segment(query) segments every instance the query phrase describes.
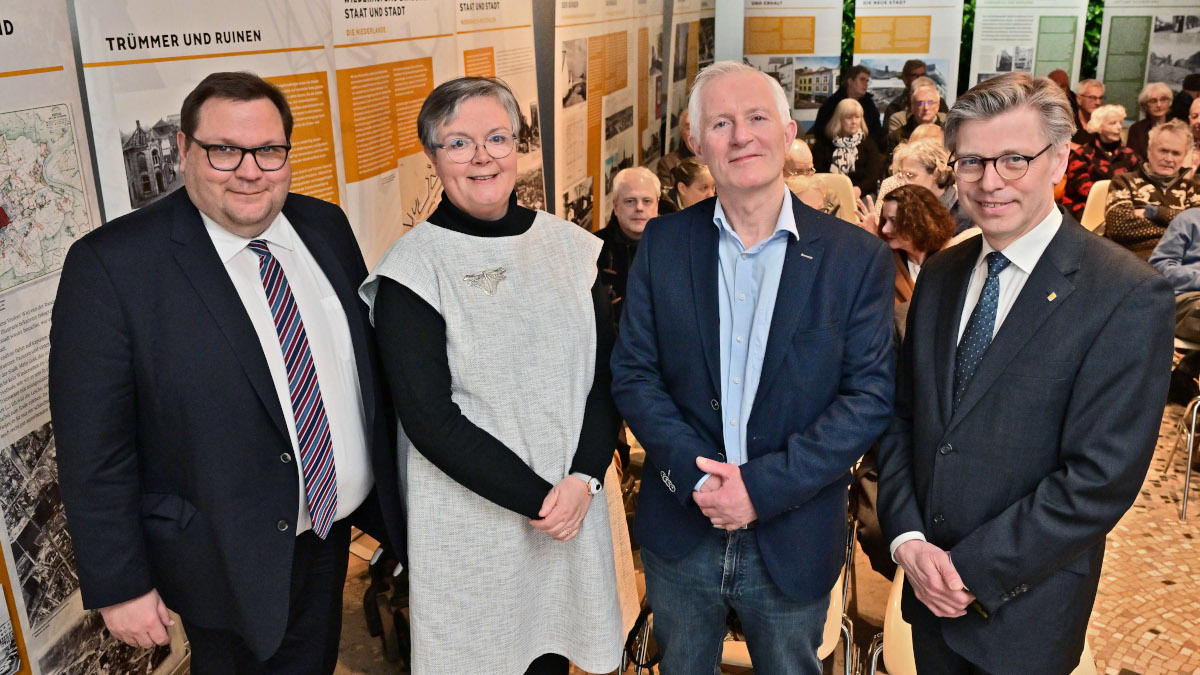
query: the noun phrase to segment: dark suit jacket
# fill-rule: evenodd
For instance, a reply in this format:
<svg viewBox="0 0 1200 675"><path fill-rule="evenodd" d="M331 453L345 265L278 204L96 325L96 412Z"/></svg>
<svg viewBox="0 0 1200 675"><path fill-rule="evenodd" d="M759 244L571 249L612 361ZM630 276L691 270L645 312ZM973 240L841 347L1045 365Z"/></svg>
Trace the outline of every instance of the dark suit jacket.
<svg viewBox="0 0 1200 675"><path fill-rule="evenodd" d="M56 433L62 495L75 548L84 606L96 609L134 598L156 587L167 606L195 625L237 631L260 659L277 650L287 622L291 568L299 494L296 463L280 456L293 452L279 400L254 328L186 190L180 189L155 204L122 217L88 234L70 248L62 273L51 329L50 402ZM367 271L346 217L336 205L290 193L283 210L342 301L354 346L377 488L357 516L382 507L388 515L393 542L402 547L391 406L381 388L366 310L356 292Z"/></svg>
<svg viewBox="0 0 1200 675"><path fill-rule="evenodd" d="M1064 222L1040 259L985 354L956 411L950 411L957 333L970 275L981 250L982 238L971 238L928 259L917 282L899 362L895 415L881 443L879 509L886 542L907 531L921 531L930 542L947 550L965 584L991 616L987 621L972 610L959 619L936 619L905 586L904 618L915 625L939 621L947 643L968 660L992 672L1067 673L1077 665L1101 569L1105 538L1136 497L1153 454L1171 367L1174 298L1167 280L1123 248L1090 233L1064 213Z"/></svg>
<svg viewBox="0 0 1200 675"><path fill-rule="evenodd" d="M789 238L759 384L747 430L747 461L740 469L758 516L757 539L772 578L786 595L804 602L828 593L842 565L850 468L887 425L893 391L892 319L894 268L887 245L864 231L805 206L789 193L800 239ZM715 197L648 224L630 274L620 336L612 359L615 401L647 453L635 527L638 543L664 557L677 558L691 550L713 527L691 498L693 487L703 475L694 462L699 455L723 461L718 302L718 232L713 220Z"/></svg>

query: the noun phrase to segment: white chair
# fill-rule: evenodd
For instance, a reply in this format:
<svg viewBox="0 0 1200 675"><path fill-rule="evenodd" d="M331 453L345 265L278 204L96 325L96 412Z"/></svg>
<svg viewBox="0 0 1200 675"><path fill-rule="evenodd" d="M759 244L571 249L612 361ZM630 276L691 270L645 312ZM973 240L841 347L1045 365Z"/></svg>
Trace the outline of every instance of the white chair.
<svg viewBox="0 0 1200 675"><path fill-rule="evenodd" d="M1185 521L1189 495L1197 427L1197 417L1200 412L1200 395L1189 402L1177 424L1177 439L1164 467L1164 474L1172 469L1175 455L1179 450L1180 442L1186 438L1187 446L1184 483L1182 498L1180 519ZM1192 342L1176 337L1174 341L1174 346L1177 351L1191 351L1200 349L1200 343Z"/></svg>
<svg viewBox="0 0 1200 675"><path fill-rule="evenodd" d="M888 675L917 675L912 641L911 626L902 619L901 602L904 580L904 570L898 567L889 595L885 611L883 632L875 636L869 648L870 668L868 674L875 675L878 671L878 661L881 655L886 663ZM1094 657L1086 637L1079 664L1069 675L1097 675Z"/></svg>
<svg viewBox="0 0 1200 675"><path fill-rule="evenodd" d="M1103 227L1106 209L1106 202L1110 184L1110 180L1102 180L1094 183L1088 195L1081 218L1080 224L1097 234L1103 234Z"/></svg>
<svg viewBox="0 0 1200 675"><path fill-rule="evenodd" d="M853 224L857 224L856 205L852 184L849 177L841 174L819 173L816 176L831 190L838 200L839 208L836 215L840 218Z"/></svg>
<svg viewBox="0 0 1200 675"><path fill-rule="evenodd" d="M981 234L981 229L978 227L971 227L953 236L946 245L946 248L953 246L972 237L977 236Z"/></svg>

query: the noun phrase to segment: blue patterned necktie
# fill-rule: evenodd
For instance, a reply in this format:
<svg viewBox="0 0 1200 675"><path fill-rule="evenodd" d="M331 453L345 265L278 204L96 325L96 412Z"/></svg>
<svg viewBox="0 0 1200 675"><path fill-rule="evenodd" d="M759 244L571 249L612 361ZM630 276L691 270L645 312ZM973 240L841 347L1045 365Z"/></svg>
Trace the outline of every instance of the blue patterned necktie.
<svg viewBox="0 0 1200 675"><path fill-rule="evenodd" d="M1012 262L997 250L986 255L988 272L977 303L973 310L957 348L955 370L953 407L956 409L968 384L979 366L983 355L992 340L999 299L999 273Z"/></svg>
<svg viewBox="0 0 1200 675"><path fill-rule="evenodd" d="M329 425L305 328L282 267L270 251L265 240L255 239L247 247L259 256L260 275L273 316L286 366L292 405L313 532L323 540L328 534L337 512L337 484Z"/></svg>

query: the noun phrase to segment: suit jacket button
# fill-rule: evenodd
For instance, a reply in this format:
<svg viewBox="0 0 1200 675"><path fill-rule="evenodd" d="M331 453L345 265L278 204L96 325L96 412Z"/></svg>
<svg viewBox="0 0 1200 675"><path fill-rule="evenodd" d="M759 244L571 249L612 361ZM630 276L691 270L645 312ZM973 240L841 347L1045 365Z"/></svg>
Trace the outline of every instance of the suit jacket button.
<svg viewBox="0 0 1200 675"><path fill-rule="evenodd" d="M945 520L943 515L939 513L934 514L932 519L933 523L938 525L943 524Z"/></svg>
<svg viewBox="0 0 1200 675"><path fill-rule="evenodd" d="M710 401L711 408L715 411L719 411L720 407L720 404L715 398Z"/></svg>
<svg viewBox="0 0 1200 675"><path fill-rule="evenodd" d="M949 443L941 445L938 449L939 453L943 455L947 455L953 452L953 447Z"/></svg>
<svg viewBox="0 0 1200 675"><path fill-rule="evenodd" d="M288 522L285 520L280 520L277 524L277 529L282 532L288 530L289 526Z"/></svg>
<svg viewBox="0 0 1200 675"><path fill-rule="evenodd" d="M288 453L285 452L280 455L280 459L284 464L288 463L292 461L292 456Z"/></svg>

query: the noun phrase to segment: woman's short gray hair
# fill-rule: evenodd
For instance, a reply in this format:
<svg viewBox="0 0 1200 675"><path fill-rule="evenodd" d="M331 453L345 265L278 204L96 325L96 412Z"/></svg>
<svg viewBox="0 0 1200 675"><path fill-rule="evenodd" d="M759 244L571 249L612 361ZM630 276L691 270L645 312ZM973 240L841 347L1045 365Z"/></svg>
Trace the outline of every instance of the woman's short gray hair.
<svg viewBox="0 0 1200 675"><path fill-rule="evenodd" d="M424 101L417 119L418 136L423 147L430 151L434 150L439 142L437 136L440 127L456 118L463 102L474 97L489 97L494 99L504 108L510 119L513 134L520 132L521 116L520 106L510 88L501 80L495 78L473 77L459 77L443 83L435 88Z"/></svg>
<svg viewBox="0 0 1200 675"><path fill-rule="evenodd" d="M1013 72L990 78L973 87L957 100L948 114L944 128L944 144L949 151L955 153L958 128L963 122L986 120L1023 108L1034 111L1042 123L1042 130L1048 142L1055 148L1065 147L1075 130L1074 115L1064 92L1051 80L1041 77L1035 78L1024 72Z"/></svg>
<svg viewBox="0 0 1200 675"><path fill-rule="evenodd" d="M687 107L690 118L692 139L698 142L701 138L703 123L700 104L703 91L710 83L725 76L744 73L753 73L763 78L770 88L781 124L786 124L792 120L787 96L778 80L768 74L742 62L727 60L713 63L699 72L692 86Z"/></svg>
<svg viewBox="0 0 1200 675"><path fill-rule="evenodd" d="M843 118L856 111L860 117L864 117L864 111L860 103L855 99L847 97L837 104L831 117L824 130L825 136L831 140L841 136Z"/></svg>
<svg viewBox="0 0 1200 675"><path fill-rule="evenodd" d="M1124 107L1116 104L1107 104L1099 107L1093 111L1087 125L1087 131L1092 134L1099 133L1101 126L1115 119L1119 121L1123 121L1127 115Z"/></svg>
<svg viewBox="0 0 1200 675"><path fill-rule="evenodd" d="M1151 82L1146 84L1140 92L1137 99L1138 105L1141 110L1144 114L1148 115L1147 103L1157 92L1170 98L1174 97L1174 93L1164 82Z"/></svg>
<svg viewBox="0 0 1200 675"><path fill-rule="evenodd" d="M897 174L901 169L902 164L908 160L916 161L929 173L934 176L935 184L944 189L953 183L953 174L948 165L949 154L941 142L928 139L911 142L905 142L898 145L893 152L893 159L890 170L892 174Z"/></svg>

